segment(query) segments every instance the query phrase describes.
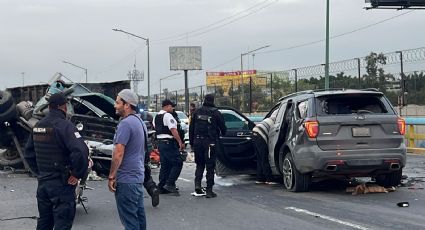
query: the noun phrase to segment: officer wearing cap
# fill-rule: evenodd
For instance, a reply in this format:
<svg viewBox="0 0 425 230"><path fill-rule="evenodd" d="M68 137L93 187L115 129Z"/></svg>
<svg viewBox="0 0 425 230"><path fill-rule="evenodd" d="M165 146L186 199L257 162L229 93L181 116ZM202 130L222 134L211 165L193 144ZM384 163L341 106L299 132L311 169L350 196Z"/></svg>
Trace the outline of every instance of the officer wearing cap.
<svg viewBox="0 0 425 230"><path fill-rule="evenodd" d="M72 122L66 120L67 104L67 97L62 93L55 93L48 98L49 106L49 113L35 125L26 145L24 156L30 168L36 175L38 180L37 197L39 216L37 223L37 230L54 229L71 229L75 215L76 210L75 191L79 179L86 175L88 168L88 149L83 139Z"/></svg>
<svg viewBox="0 0 425 230"><path fill-rule="evenodd" d="M216 146L220 135L225 135L226 131L226 128L223 117L219 110L214 106L214 96L211 94L206 94L204 100L203 105L192 113L191 122L189 129L189 138L190 144L193 148L195 153L195 161L196 165L195 176L195 193L200 195L204 194L201 184L204 170L206 167L206 178L207 182L206 193L206 198L212 198L218 195L212 191L214 183L214 173L216 157Z"/></svg>
<svg viewBox="0 0 425 230"><path fill-rule="evenodd" d="M177 122L171 114L175 105L172 101L165 99L162 103L162 109L155 117L154 123L157 137L159 150L161 155L160 161L161 165L159 177L159 182L158 186L162 194L167 194L167 193L178 196L179 194L176 187L176 182L181 172L183 164L183 160L180 156L180 150L184 150L184 144L179 135L177 128Z"/></svg>

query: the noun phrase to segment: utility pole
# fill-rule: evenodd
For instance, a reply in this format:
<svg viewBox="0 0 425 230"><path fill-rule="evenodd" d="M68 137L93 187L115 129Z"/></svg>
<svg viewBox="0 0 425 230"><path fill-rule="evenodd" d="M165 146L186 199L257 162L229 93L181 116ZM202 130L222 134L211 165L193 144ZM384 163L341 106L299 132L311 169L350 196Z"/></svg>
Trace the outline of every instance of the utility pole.
<svg viewBox="0 0 425 230"><path fill-rule="evenodd" d="M329 0L327 0L326 11L326 48L325 65L325 89L329 89Z"/></svg>

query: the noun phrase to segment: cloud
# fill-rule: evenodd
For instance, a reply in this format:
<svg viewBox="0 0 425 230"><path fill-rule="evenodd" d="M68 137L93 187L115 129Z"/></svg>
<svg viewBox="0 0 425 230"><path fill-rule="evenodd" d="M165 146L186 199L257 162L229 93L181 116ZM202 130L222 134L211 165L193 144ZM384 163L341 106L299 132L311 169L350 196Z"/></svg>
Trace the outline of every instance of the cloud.
<svg viewBox="0 0 425 230"><path fill-rule="evenodd" d="M29 14L44 14L42 15L49 14L53 14L58 12L58 8L54 6L49 5L35 4L29 4L25 5L19 5L17 9L19 10L17 11L22 13Z"/></svg>

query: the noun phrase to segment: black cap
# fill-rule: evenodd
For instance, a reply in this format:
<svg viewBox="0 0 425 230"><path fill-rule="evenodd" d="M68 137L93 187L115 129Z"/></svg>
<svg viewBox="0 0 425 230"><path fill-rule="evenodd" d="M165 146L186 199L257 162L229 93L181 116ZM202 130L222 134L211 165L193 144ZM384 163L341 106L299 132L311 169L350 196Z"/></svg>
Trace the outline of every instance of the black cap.
<svg viewBox="0 0 425 230"><path fill-rule="evenodd" d="M49 102L49 106L56 107L63 105L67 103L67 99L65 95L63 93L59 92L59 93L52 94L48 99L47 101Z"/></svg>
<svg viewBox="0 0 425 230"><path fill-rule="evenodd" d="M214 102L214 95L212 94L207 94L206 96L205 94L204 102L207 102L213 104Z"/></svg>
<svg viewBox="0 0 425 230"><path fill-rule="evenodd" d="M164 107L168 105L172 105L172 107L175 107L177 105L170 100L168 99L166 99L162 101L162 107Z"/></svg>

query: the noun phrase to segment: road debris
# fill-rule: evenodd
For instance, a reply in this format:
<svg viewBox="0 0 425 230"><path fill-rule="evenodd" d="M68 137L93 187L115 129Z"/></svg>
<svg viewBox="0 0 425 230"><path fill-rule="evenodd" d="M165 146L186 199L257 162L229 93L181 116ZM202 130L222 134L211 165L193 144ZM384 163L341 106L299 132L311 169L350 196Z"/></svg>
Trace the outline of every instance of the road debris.
<svg viewBox="0 0 425 230"><path fill-rule="evenodd" d="M349 192L353 194L352 195L364 194L373 193L386 193L395 191L396 189L395 187L391 187L387 188L377 185L371 184L361 184L354 187L348 187L345 192Z"/></svg>
<svg viewBox="0 0 425 230"><path fill-rule="evenodd" d="M409 207L409 202L400 202L396 204L398 205L396 206L401 207Z"/></svg>

